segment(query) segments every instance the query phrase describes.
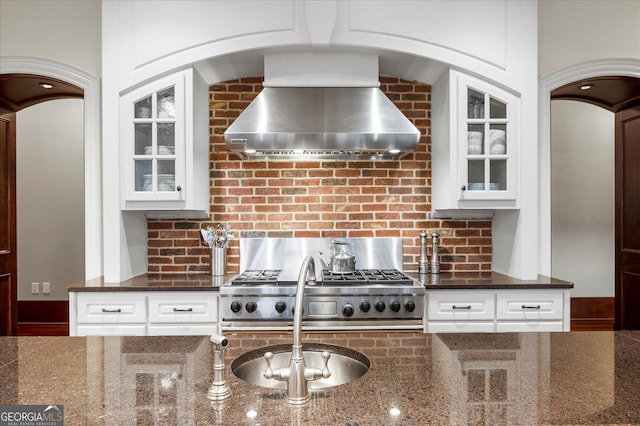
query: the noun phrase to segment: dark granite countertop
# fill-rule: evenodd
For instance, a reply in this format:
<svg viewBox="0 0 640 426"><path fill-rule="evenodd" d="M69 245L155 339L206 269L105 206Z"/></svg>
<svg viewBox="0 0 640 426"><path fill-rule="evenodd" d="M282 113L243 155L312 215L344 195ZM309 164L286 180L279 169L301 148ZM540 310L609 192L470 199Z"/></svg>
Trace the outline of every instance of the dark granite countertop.
<svg viewBox="0 0 640 426"><path fill-rule="evenodd" d="M421 275L416 272L408 272L406 273L424 284L427 290L452 289L533 289L556 288L568 289L573 288L573 283L550 277L539 275L536 279L526 280L514 278L494 271L489 271L485 272L445 272L438 274L431 274Z"/></svg>
<svg viewBox="0 0 640 426"><path fill-rule="evenodd" d="M76 292L97 292L130 291L219 291L220 286L236 274L230 273L223 276L213 276L206 274L143 274L122 282L114 283L106 283L101 279L97 279L69 286L67 291Z"/></svg>
<svg viewBox="0 0 640 426"><path fill-rule="evenodd" d="M213 403L205 397L212 380L212 345L206 337L0 337L0 405L25 404L64 405L65 425L176 424L185 425L343 425L556 424L640 424L640 332L509 333L505 334L423 334L419 332L369 332L346 333L305 333L302 340L337 344L359 350L371 359L371 369L362 377L345 385L313 392L309 403L301 407L291 407L283 399L284 392L246 384L228 371L231 360L248 350L271 344L290 342L291 333L228 333L229 345L225 353L225 377L231 389L231 397L223 403Z"/></svg>
<svg viewBox="0 0 640 426"><path fill-rule="evenodd" d="M236 273L230 273L224 276L214 276L202 274L144 274L119 283L105 283L100 279L89 281L67 287L71 292L137 291L218 291L221 285L233 277ZM427 290L448 289L516 289L573 288L573 283L549 277L541 276L534 280L522 280L495 272L448 272L422 275L411 271L406 273L423 284Z"/></svg>

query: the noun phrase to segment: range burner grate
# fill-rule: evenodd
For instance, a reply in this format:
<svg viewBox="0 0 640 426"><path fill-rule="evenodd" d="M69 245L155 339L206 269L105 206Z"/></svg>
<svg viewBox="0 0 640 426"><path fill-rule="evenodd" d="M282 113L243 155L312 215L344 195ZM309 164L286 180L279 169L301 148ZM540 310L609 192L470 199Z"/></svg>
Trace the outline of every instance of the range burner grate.
<svg viewBox="0 0 640 426"><path fill-rule="evenodd" d="M278 282L278 278L282 270L273 269L271 270L247 270L238 276L233 279L232 284L235 285L259 285L274 284Z"/></svg>
<svg viewBox="0 0 640 426"><path fill-rule="evenodd" d="M323 270L323 276L322 280L324 284L367 285L383 284L386 285L413 285L413 280L397 269L361 269L352 272L340 273L333 273L327 270Z"/></svg>

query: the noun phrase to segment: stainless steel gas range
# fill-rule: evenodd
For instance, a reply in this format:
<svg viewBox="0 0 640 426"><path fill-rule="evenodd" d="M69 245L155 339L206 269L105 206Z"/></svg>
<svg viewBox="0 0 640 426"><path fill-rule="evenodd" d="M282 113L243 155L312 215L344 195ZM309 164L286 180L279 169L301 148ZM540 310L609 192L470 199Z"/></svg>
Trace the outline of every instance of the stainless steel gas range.
<svg viewBox="0 0 640 426"><path fill-rule="evenodd" d="M223 330L267 329L276 330L288 329L292 327L296 288L300 266L304 258L309 255L314 257L316 268L316 282L307 282L303 308L303 329L312 330L399 329L419 329L423 328L424 298L425 288L419 282L401 271L402 265L402 240L398 238L381 238L343 239L356 258L356 268L353 272L334 273L322 268L319 252L328 252L333 239L242 239L240 243L241 273L231 279L220 288L220 305Z"/></svg>

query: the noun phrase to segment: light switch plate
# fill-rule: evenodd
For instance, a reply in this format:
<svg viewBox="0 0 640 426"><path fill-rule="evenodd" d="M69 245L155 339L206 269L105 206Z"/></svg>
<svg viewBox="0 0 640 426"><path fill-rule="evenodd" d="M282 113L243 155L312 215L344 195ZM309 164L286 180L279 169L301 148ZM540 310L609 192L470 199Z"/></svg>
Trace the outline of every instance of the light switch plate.
<svg viewBox="0 0 640 426"><path fill-rule="evenodd" d="M39 294L39 283L37 282L32 282L31 285L31 293L34 294Z"/></svg>
<svg viewBox="0 0 640 426"><path fill-rule="evenodd" d="M45 294L49 294L50 292L50 283L48 282L43 282L42 285L42 293Z"/></svg>

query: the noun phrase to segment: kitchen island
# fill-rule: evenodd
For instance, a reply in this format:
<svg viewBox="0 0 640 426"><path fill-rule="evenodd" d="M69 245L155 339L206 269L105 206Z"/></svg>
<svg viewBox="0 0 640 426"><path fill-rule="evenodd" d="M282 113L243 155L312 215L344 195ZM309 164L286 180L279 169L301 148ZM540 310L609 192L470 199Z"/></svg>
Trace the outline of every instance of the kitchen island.
<svg viewBox="0 0 640 426"><path fill-rule="evenodd" d="M0 404L64 404L65 424L102 424L337 425L516 424L640 424L640 331L604 332L457 334L425 334L416 331L372 332L303 333L303 341L337 344L361 351L371 360L371 368L364 376L344 385L313 392L310 403L297 409L284 402L284 392L250 385L236 378L229 370L232 360L246 351L270 344L291 342L291 333L228 333L229 344L225 352L225 377L231 389L231 397L223 402L210 402L206 396L212 381L212 345L208 338L195 336L135 337L0 337Z"/></svg>

